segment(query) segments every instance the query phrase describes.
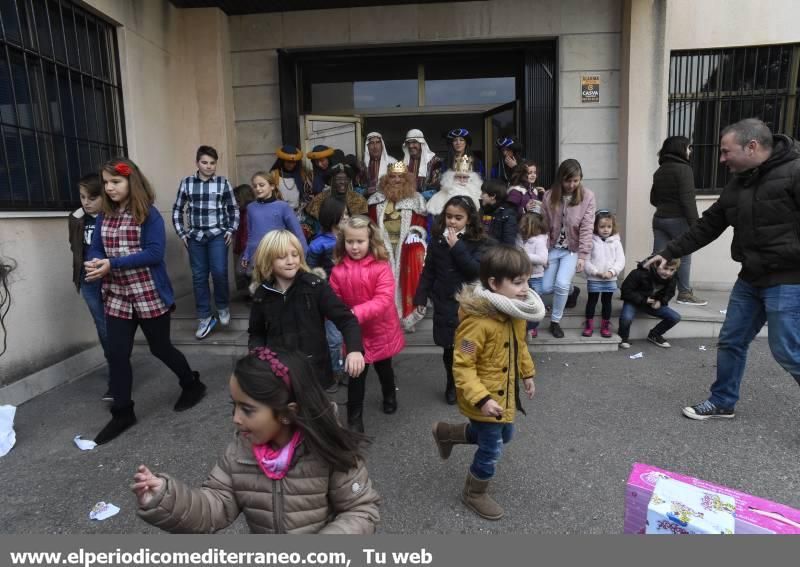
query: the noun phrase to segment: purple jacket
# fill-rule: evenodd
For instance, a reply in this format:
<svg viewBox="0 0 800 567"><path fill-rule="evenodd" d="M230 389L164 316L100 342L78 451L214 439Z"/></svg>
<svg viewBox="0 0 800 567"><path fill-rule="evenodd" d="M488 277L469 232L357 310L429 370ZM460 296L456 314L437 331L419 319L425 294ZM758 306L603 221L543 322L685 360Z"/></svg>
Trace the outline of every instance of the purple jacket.
<svg viewBox="0 0 800 567"><path fill-rule="evenodd" d="M506 202L511 203L517 208L517 216L520 217L527 212L526 207L531 200L541 200L542 195L536 190L540 188L527 188L520 185L509 187Z"/></svg>
<svg viewBox="0 0 800 567"><path fill-rule="evenodd" d="M307 249L307 242L296 216L290 205L284 201L275 199L263 202L253 201L247 207L247 217L248 237L246 249L242 257L248 261L252 258L261 239L270 231L283 229L290 230L299 240L305 253Z"/></svg>
<svg viewBox="0 0 800 567"><path fill-rule="evenodd" d="M567 208L566 217L566 228L567 242L569 251L578 253L580 259L586 260L590 258L591 253L595 210L595 197L592 191L583 186L584 197L581 203ZM562 204L558 203L554 208L550 202L551 190L547 190L544 195L542 209L543 215L550 228L550 244L551 250L555 245L561 232L562 216Z"/></svg>

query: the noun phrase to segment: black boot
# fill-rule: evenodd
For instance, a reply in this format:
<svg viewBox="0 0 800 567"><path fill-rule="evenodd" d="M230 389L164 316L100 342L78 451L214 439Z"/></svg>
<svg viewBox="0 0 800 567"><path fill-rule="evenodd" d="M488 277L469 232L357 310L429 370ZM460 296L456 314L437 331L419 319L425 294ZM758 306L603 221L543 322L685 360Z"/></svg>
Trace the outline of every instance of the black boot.
<svg viewBox="0 0 800 567"><path fill-rule="evenodd" d="M129 406L122 408L111 408L112 418L95 438L94 440L96 444L101 445L106 443L114 439L127 429L134 425L137 421L133 408L134 405L132 401Z"/></svg>
<svg viewBox="0 0 800 567"><path fill-rule="evenodd" d="M445 394L445 400L448 405L454 405L456 402L456 391L452 374L448 373L447 378Z"/></svg>
<svg viewBox="0 0 800 567"><path fill-rule="evenodd" d="M206 386L199 380L199 373L195 371L193 373L195 380L187 386L183 387L181 395L174 406L174 410L178 412L187 410L196 405L206 394Z"/></svg>
<svg viewBox="0 0 800 567"><path fill-rule="evenodd" d="M398 405L396 391L393 387L390 392L388 391L384 394L382 407L384 414L392 414L396 412Z"/></svg>
<svg viewBox="0 0 800 567"><path fill-rule="evenodd" d="M573 308L576 306L578 297L580 293L580 288L574 287L569 295L566 303L565 308Z"/></svg>
<svg viewBox="0 0 800 567"><path fill-rule="evenodd" d="M348 403L347 410L347 418L348 430L360 433L364 433L363 416L363 404L352 404Z"/></svg>

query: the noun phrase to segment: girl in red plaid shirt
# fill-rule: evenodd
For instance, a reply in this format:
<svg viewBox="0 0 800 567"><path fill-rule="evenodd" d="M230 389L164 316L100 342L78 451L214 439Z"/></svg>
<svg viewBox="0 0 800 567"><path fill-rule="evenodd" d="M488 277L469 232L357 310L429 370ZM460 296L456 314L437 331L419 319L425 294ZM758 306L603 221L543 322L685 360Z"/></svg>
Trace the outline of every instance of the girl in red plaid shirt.
<svg viewBox="0 0 800 567"><path fill-rule="evenodd" d="M101 170L103 185L103 212L98 215L85 269L87 282L102 280L102 293L107 324L111 393L114 399L111 408L112 419L94 439L97 444L107 443L136 423L132 398L132 371L130 359L136 327L141 327L152 353L169 367L179 379L182 392L174 407L175 411L183 411L197 404L207 391L197 372L192 371L184 355L173 346L170 339L170 313L174 308L174 296L164 263L165 233L163 218L154 205L154 193L149 183L135 164L125 158L116 158L104 164Z"/></svg>

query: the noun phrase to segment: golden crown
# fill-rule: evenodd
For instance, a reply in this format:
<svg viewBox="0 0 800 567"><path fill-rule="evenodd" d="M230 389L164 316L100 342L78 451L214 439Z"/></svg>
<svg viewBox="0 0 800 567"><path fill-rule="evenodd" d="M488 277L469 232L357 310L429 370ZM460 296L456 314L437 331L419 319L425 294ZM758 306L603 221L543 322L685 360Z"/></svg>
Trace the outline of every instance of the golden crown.
<svg viewBox="0 0 800 567"><path fill-rule="evenodd" d="M473 157L466 155L454 159L453 169L455 173L468 173L473 171Z"/></svg>
<svg viewBox="0 0 800 567"><path fill-rule="evenodd" d="M397 162L389 164L387 168L387 173L400 173L404 174L408 172L408 168L406 164L402 161L397 161Z"/></svg>

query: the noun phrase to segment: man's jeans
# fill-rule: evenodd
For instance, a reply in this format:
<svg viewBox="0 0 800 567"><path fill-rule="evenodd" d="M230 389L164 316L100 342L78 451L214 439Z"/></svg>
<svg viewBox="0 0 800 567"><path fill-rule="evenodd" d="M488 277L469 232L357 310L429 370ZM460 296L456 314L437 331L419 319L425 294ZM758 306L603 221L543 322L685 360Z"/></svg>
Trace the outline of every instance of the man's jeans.
<svg viewBox="0 0 800 567"><path fill-rule="evenodd" d="M210 317L212 313L210 302L209 273L213 282L215 306L217 310L227 309L229 304L228 269L228 248L225 243L224 235L219 235L200 241L190 238L188 240L188 248L196 306L197 318L204 319Z"/></svg>
<svg viewBox="0 0 800 567"><path fill-rule="evenodd" d="M109 357L107 327L101 291L102 281L88 282L83 281L84 275L82 272L81 276L80 293L85 301L92 316L95 325L99 340L107 360Z"/></svg>
<svg viewBox="0 0 800 567"><path fill-rule="evenodd" d="M725 321L719 334L716 380L711 387L710 401L718 407L733 408L739 398L739 390L745 367L748 347L765 323L768 323L770 349L776 361L800 383L800 284L777 285L765 288L757 288L738 278L730 295Z"/></svg>
<svg viewBox="0 0 800 567"><path fill-rule="evenodd" d="M681 318L680 314L667 306L662 305L659 309L654 309L648 305L644 306L636 305L629 302L625 302L621 311L618 330L619 335L623 341L627 341L629 337L630 328L637 311L641 311L647 314L662 319L659 323L651 329L650 333L658 335L662 335L680 322Z"/></svg>
<svg viewBox="0 0 800 567"><path fill-rule="evenodd" d="M494 476L497 464L503 451L503 445L508 443L512 440L514 430L513 423L493 423L470 420L466 433L466 437L469 443L478 445L470 470L471 474L479 480L489 480Z"/></svg>

